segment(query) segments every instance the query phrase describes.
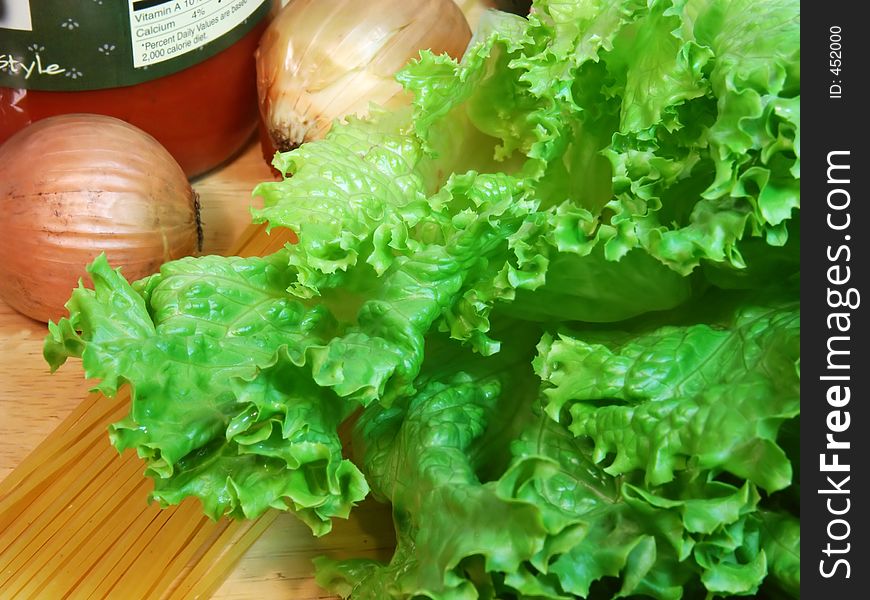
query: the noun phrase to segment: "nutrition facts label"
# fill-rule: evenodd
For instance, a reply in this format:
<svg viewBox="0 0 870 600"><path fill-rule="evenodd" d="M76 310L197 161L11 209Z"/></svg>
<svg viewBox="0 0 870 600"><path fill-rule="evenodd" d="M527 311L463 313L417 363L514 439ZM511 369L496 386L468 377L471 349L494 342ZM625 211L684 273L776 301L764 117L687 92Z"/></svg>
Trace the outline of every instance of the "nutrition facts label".
<svg viewBox="0 0 870 600"><path fill-rule="evenodd" d="M129 0L131 32L134 67L138 68L158 63L196 50L227 33L245 21L262 5L265 0Z"/></svg>

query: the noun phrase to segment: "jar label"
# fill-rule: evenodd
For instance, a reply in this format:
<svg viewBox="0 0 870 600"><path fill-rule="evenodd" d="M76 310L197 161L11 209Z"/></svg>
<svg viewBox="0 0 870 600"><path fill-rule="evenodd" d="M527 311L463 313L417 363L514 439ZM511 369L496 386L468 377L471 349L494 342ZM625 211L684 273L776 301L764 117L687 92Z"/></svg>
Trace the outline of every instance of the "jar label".
<svg viewBox="0 0 870 600"><path fill-rule="evenodd" d="M174 73L198 63L227 48L245 35L269 12L270 0L84 0L6 0L0 13L0 86L41 90L78 91L132 85Z"/></svg>

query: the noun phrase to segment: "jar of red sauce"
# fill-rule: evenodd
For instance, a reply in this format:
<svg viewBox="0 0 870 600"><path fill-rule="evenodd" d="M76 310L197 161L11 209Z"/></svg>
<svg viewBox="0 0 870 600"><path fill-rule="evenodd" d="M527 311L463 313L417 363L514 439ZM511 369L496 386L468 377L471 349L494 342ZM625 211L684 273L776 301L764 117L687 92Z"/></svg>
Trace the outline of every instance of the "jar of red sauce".
<svg viewBox="0 0 870 600"><path fill-rule="evenodd" d="M150 133L174 156L189 177L201 174L229 159L251 136L258 118L254 55L272 0L83 0L10 0L0 15L0 143L32 122L57 114L79 112L104 114L120 118Z"/></svg>

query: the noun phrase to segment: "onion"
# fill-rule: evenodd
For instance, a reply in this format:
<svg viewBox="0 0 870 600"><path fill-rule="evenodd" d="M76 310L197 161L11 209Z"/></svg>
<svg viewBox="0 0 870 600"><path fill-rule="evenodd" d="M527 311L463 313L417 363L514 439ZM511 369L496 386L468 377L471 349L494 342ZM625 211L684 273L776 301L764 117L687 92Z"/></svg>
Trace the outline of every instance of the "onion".
<svg viewBox="0 0 870 600"><path fill-rule="evenodd" d="M482 14L487 10L497 8L497 0L454 0L457 5L462 11L472 29L476 29L478 23Z"/></svg>
<svg viewBox="0 0 870 600"><path fill-rule="evenodd" d="M111 117L86 114L73 114L43 119L18 132L0 147L0 297L19 312L44 322L64 315L63 306L81 277L86 277L85 266L101 253L131 281L156 272L163 262L194 253L199 248L201 237L196 196L177 162L154 138L132 125Z"/></svg>
<svg viewBox="0 0 870 600"><path fill-rule="evenodd" d="M323 137L335 119L354 114L361 116L366 113L370 102L389 107L409 102L394 74L424 49L461 58L471 37L470 29L461 10L452 0L373 0L363 4L354 0L291 0L278 14L264 33L256 54L258 91L261 116L273 146L280 151L287 151L305 142Z"/></svg>

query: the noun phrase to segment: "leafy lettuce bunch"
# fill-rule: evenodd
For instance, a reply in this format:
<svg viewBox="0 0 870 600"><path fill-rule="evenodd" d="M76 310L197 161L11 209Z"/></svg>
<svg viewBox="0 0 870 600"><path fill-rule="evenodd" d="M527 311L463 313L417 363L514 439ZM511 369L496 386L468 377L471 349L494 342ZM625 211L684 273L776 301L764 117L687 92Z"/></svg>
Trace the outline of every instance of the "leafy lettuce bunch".
<svg viewBox="0 0 870 600"><path fill-rule="evenodd" d="M319 536L369 493L392 505L398 546L391 562L319 560L319 579L326 587L356 598L704 598L735 595L797 597L800 582L796 436L799 416L799 4L792 0L538 0L527 19L495 11L486 16L461 62L425 52L397 76L414 99L409 108L337 124L326 138L275 157L285 179L256 187L265 204L253 220L295 230L300 241L267 258L207 257L168 262L159 273L131 285L102 258L89 267L95 289L78 287L68 304L70 316L51 326L44 353L53 369L75 355L106 395L131 385L131 414L109 430L116 448L135 448L155 482L153 497L165 505L196 496L209 516L253 517L272 507L294 512ZM352 457L337 431L353 424Z"/></svg>

